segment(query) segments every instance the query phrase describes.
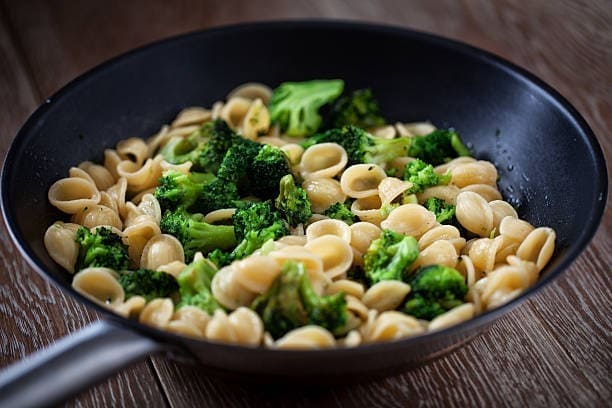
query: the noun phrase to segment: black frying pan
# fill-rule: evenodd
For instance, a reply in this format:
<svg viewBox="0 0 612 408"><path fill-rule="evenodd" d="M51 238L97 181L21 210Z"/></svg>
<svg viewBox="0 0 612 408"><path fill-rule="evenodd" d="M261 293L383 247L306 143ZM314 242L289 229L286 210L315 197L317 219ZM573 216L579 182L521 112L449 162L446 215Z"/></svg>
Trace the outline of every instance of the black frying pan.
<svg viewBox="0 0 612 408"><path fill-rule="evenodd" d="M197 360L210 371L269 381L325 383L332 381L351 381L413 367L461 345L479 334L485 327L557 277L585 248L598 227L607 195L607 175L603 155L591 130L574 108L555 91L525 71L486 52L436 36L396 28L350 23L296 21L234 26L186 35L145 47L108 62L69 84L38 109L20 130L7 155L2 175L2 210L13 240L30 265L39 273L102 314L105 318L2 373L0 377L0 405L17 406L52 404L123 367L154 352L168 351L179 357ZM84 160L102 160L103 149L129 136L150 136L188 105L209 106L238 84L253 80L274 86L283 81L342 77L350 88L371 87L388 119L406 121L429 120L441 127L455 126L479 158L494 161L501 175L500 189L523 217L538 226L552 226L558 233L556 253L537 284L511 303L452 328L410 339L349 349L313 351L279 351L247 348L183 338L114 315L70 289L71 277L50 259L43 245L42 235L52 222L64 217L46 202L47 188L57 179L66 176L69 167Z"/></svg>

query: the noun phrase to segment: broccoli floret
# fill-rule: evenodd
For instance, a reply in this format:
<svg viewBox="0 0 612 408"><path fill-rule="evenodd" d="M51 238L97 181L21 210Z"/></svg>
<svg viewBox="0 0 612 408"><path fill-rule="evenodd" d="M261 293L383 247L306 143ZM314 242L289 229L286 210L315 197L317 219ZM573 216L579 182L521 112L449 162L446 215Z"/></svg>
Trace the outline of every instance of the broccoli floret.
<svg viewBox="0 0 612 408"><path fill-rule="evenodd" d="M245 203L237 209L232 218L236 237L240 242L231 252L227 252L219 250L213 251L208 258L220 267L228 264L235 260L244 258L263 246L266 242L277 239L288 234L289 232L284 222L278 213L273 208L271 201L257 202Z"/></svg>
<svg viewBox="0 0 612 408"><path fill-rule="evenodd" d="M180 308L184 306L195 306L212 315L216 309L222 308L213 296L211 289L212 280L218 269L207 259L202 258L196 259L184 269L180 272L177 278L180 295L180 301L177 307Z"/></svg>
<svg viewBox="0 0 612 408"><path fill-rule="evenodd" d="M76 233L75 240L79 245L79 252L75 267L77 271L90 267L104 267L119 271L127 269L129 260L127 246L123 244L121 237L113 232L109 227L100 227L96 229L94 233L84 227L80 227Z"/></svg>
<svg viewBox="0 0 612 408"><path fill-rule="evenodd" d="M318 296L313 290L303 264L294 262L288 261L283 266L280 274L272 284L267 292L255 299L251 306L261 317L265 328L274 338L278 338L295 328L310 324L319 325L337 335L341 335L346 331L347 313L345 294L340 292L330 296Z"/></svg>
<svg viewBox="0 0 612 408"><path fill-rule="evenodd" d="M471 156L471 152L463 143L458 133L452 129L448 130L444 130L438 129L427 135L410 138L412 143L408 151L408 155L422 160L435 166L443 163L453 158L460 156Z"/></svg>
<svg viewBox="0 0 612 408"><path fill-rule="evenodd" d="M424 205L429 211L433 212L436 216L436 221L441 224L453 224L455 216L455 206L447 203L442 199L434 197L430 197L425 201Z"/></svg>
<svg viewBox="0 0 612 408"><path fill-rule="evenodd" d="M303 188L296 186L293 176L290 173L280 179L280 192L275 201L275 206L282 216L286 219L290 226L295 227L301 223L305 223L312 215L311 205L306 192Z"/></svg>
<svg viewBox="0 0 612 408"><path fill-rule="evenodd" d="M385 125L385 120L381 113L379 106L370 89L360 89L338 99L332 106L330 113L330 121L331 127L337 128L349 125L353 125L363 128L370 128Z"/></svg>
<svg viewBox="0 0 612 408"><path fill-rule="evenodd" d="M348 155L348 165L363 163L383 164L392 160L398 157L406 156L411 143L411 139L406 137L391 139L385 139L376 137L368 133L363 129L353 126L344 126L346 127L332 129L314 136L303 142L303 147L307 148L315 144L322 143L336 143L342 146L346 151Z"/></svg>
<svg viewBox="0 0 612 408"><path fill-rule="evenodd" d="M177 171L170 171L160 178L159 185L155 191L155 196L159 202L163 212L165 209L174 209L180 206L181 207L188 209L199 199L205 185L215 179L214 175L207 173L197 173L193 172L189 174L185 174Z"/></svg>
<svg viewBox="0 0 612 408"><path fill-rule="evenodd" d="M418 243L414 237L408 236L389 230L383 230L382 235L371 243L364 257L364 268L366 277L371 285L384 280L406 280L407 276L408 268L417 258L419 254Z"/></svg>
<svg viewBox="0 0 612 408"><path fill-rule="evenodd" d="M335 100L343 92L344 84L343 80L313 80L304 82L286 82L281 84L274 90L270 100L269 108L271 122L279 124L281 128L287 135L295 137L304 137L314 134L322 124L322 119L318 111L324 105Z"/></svg>
<svg viewBox="0 0 612 408"><path fill-rule="evenodd" d="M233 208L240 204L240 196L236 184L216 178L215 180L205 185L194 207L194 209L202 213L207 213L214 210L225 208Z"/></svg>
<svg viewBox="0 0 612 408"><path fill-rule="evenodd" d="M160 224L162 232L170 234L176 237L182 243L186 261L190 261L196 252L201 251L205 254L217 248L226 249L233 248L236 244L236 240L233 226L217 225L213 225L203 222L203 214L189 214L183 208L179 208L173 211L166 211L163 215Z"/></svg>
<svg viewBox="0 0 612 408"><path fill-rule="evenodd" d="M426 163L420 159L416 159L406 164L404 172L404 179L413 185L405 191L405 194L412 194L424 191L427 188L442 184L449 184L451 177L450 173L443 175L436 174L432 165Z"/></svg>
<svg viewBox="0 0 612 408"><path fill-rule="evenodd" d="M463 276L455 269L441 265L429 265L419 269L410 282L411 288L411 293L404 307L403 311L418 318L430 320L443 313L451 309L464 303L464 298L468 290Z"/></svg>
<svg viewBox="0 0 612 408"><path fill-rule="evenodd" d="M226 182L235 183L239 189L243 191L245 195L249 193L249 171L251 164L260 151L263 147L263 145L244 138L242 141L233 145L227 152L224 157L218 172L217 176Z"/></svg>
<svg viewBox="0 0 612 408"><path fill-rule="evenodd" d="M272 199L278 196L280 179L287 174L291 173L289 162L288 158L284 152L278 148L270 145L263 145L249 167L249 173L251 192L258 197L264 199Z"/></svg>
<svg viewBox="0 0 612 408"><path fill-rule="evenodd" d="M337 219L342 221L349 225L351 225L359 220L357 216L352 212L348 203L337 202L324 211L324 215L330 218Z"/></svg>
<svg viewBox="0 0 612 408"><path fill-rule="evenodd" d="M169 274L161 271L157 271L141 268L134 271L128 271L122 272L119 278L119 282L123 288L125 293L126 299L135 296L142 296L148 302L156 298L161 298L170 297L178 291L179 287L175 278Z"/></svg>
<svg viewBox="0 0 612 408"><path fill-rule="evenodd" d="M278 234L275 238L279 238L289 233L277 211L276 212L270 200L262 202L246 202L239 206L232 217L234 227L237 240L242 240L249 231L258 231L278 223L285 228L280 228Z"/></svg>
<svg viewBox="0 0 612 408"><path fill-rule="evenodd" d="M244 139L233 131L222 119L217 120L204 124L200 129L184 139L178 138L174 138L167 143L160 151L165 160L171 163L178 164L190 161L193 163L192 171L208 172L216 174L220 167L226 152L235 144L241 143Z"/></svg>

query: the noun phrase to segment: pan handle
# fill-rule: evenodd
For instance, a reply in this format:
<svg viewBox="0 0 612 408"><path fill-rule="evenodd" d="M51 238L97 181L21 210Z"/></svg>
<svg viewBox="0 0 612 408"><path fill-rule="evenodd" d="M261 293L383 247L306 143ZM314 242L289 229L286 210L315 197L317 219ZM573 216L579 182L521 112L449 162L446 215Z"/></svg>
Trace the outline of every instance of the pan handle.
<svg viewBox="0 0 612 408"><path fill-rule="evenodd" d="M55 405L126 366L151 354L165 348L162 344L134 331L123 327L110 321L101 320L87 326L79 331L60 340L49 347L34 354L0 372L0 407L38 407Z"/></svg>

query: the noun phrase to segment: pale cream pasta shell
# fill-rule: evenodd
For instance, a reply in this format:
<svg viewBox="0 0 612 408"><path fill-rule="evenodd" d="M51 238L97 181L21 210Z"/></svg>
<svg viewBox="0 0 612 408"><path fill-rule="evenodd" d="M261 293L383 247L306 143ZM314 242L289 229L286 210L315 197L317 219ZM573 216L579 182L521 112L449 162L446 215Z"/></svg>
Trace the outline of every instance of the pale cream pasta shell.
<svg viewBox="0 0 612 408"><path fill-rule="evenodd" d="M521 258L521 259L535 263L538 271L540 271L544 268L551 258L554 252L556 235L555 232L552 228L544 227L539 227L530 232L529 234L520 245L516 252L517 257Z"/></svg>
<svg viewBox="0 0 612 408"><path fill-rule="evenodd" d="M191 168L193 164L190 160L180 164L173 164L163 160L160 163L160 167L163 175L170 171L174 172L178 172L184 174L190 174Z"/></svg>
<svg viewBox="0 0 612 408"><path fill-rule="evenodd" d="M105 149L104 154L104 161L103 165L111 174L116 181L120 177L117 171L117 167L122 160L118 153L113 149Z"/></svg>
<svg viewBox="0 0 612 408"><path fill-rule="evenodd" d="M284 142L279 148L285 153L289 160L292 165L296 165L300 163L304 151L303 147L298 144L294 143L288 143Z"/></svg>
<svg viewBox="0 0 612 408"><path fill-rule="evenodd" d="M148 242L155 236L160 235L161 231L157 223L152 220L142 220L144 221L128 226L123 232L123 241L128 247L128 254L133 265L139 265L142 259L143 251Z"/></svg>
<svg viewBox="0 0 612 408"><path fill-rule="evenodd" d="M251 105L251 101L248 99L240 97L231 97L221 109L220 116L231 128L235 129L240 128L245 117Z"/></svg>
<svg viewBox="0 0 612 408"><path fill-rule="evenodd" d="M492 163L485 161L476 161L478 162L467 163L458 165L451 170L451 183L461 188L469 185L478 184L486 184L492 186L496 186L497 179L498 177L497 170Z"/></svg>
<svg viewBox="0 0 612 408"><path fill-rule="evenodd" d="M382 232L380 228L374 224L367 222L359 222L353 224L350 226L351 232L351 246L361 253L365 253L369 247L372 241L379 238Z"/></svg>
<svg viewBox="0 0 612 408"><path fill-rule="evenodd" d="M174 310L174 306L172 300L168 298L157 298L146 304L139 316L139 321L144 324L165 330L172 317Z"/></svg>
<svg viewBox="0 0 612 408"><path fill-rule="evenodd" d="M340 279L332 282L326 289L326 295L332 295L336 293L342 292L348 295L350 295L358 299L362 298L365 292L365 288L361 283L348 279Z"/></svg>
<svg viewBox="0 0 612 408"><path fill-rule="evenodd" d="M236 210L235 208L226 208L224 209L220 209L212 211L208 213L204 216L204 222L211 224L215 224L220 222L229 221L231 220Z"/></svg>
<svg viewBox="0 0 612 408"><path fill-rule="evenodd" d="M444 240L452 242L457 239L461 238L460 231L455 227L451 225L439 225L432 228L423 234L418 240L419 248L421 251L429 246L433 243L440 240Z"/></svg>
<svg viewBox="0 0 612 408"><path fill-rule="evenodd" d="M475 163L476 159L466 156L461 156L463 157L458 157L448 162L438 166L434 167L435 174L445 174L450 171L452 172L453 169L462 164Z"/></svg>
<svg viewBox="0 0 612 408"><path fill-rule="evenodd" d="M174 236L166 234L158 234L160 235L155 235L149 239L143 249L140 264L141 267L147 269L156 270L159 266L167 264L174 261L184 262L185 260L183 249L181 243Z"/></svg>
<svg viewBox="0 0 612 408"><path fill-rule="evenodd" d="M177 116L171 124L171 128L177 128L186 126L191 125L202 125L212 119L212 112L208 109L200 107L189 107L180 111Z"/></svg>
<svg viewBox="0 0 612 408"><path fill-rule="evenodd" d="M395 280L389 280L387 281L382 281L375 284L368 289L361 300L368 308L382 312L395 309L399 307L410 292L411 288L409 284Z"/></svg>
<svg viewBox="0 0 612 408"><path fill-rule="evenodd" d="M228 100L235 97L239 97L251 100L261 99L264 104L268 105L269 102L272 95L272 89L269 87L263 84L255 82L249 82L240 85L232 90L227 96Z"/></svg>
<svg viewBox="0 0 612 408"><path fill-rule="evenodd" d="M427 199L432 198L438 198L443 200L449 204L456 205L457 196L461 191L458 187L451 185L442 185L438 186L427 188L422 192L417 194L417 198L419 203L424 203Z"/></svg>
<svg viewBox="0 0 612 408"><path fill-rule="evenodd" d="M66 270L71 273L75 272L74 268L78 257L79 247L75 240L76 236L76 232L81 225L68 223L57 221L46 230L43 241L46 249L52 259Z"/></svg>
<svg viewBox="0 0 612 408"><path fill-rule="evenodd" d="M306 230L306 235L307 241L311 241L319 237L326 235L332 235L341 238L348 244L350 244L352 235L351 230L349 225L342 221L334 219L324 219L315 222L309 225Z"/></svg>
<svg viewBox="0 0 612 408"><path fill-rule="evenodd" d="M496 263L497 253L500 249L503 243L503 237L496 237L495 239L485 238L481 238L474 241L470 246L468 254L475 268L480 271L490 272L493 270Z"/></svg>
<svg viewBox="0 0 612 408"><path fill-rule="evenodd" d="M460 192L467 191L473 192L478 194L484 198L487 202L502 200L502 196L498 189L494 186L485 184L473 184L464 187L460 189Z"/></svg>
<svg viewBox="0 0 612 408"><path fill-rule="evenodd" d="M138 317L144 308L146 304L146 299L141 296L133 296L114 308L115 313L127 318L134 317Z"/></svg>
<svg viewBox="0 0 612 408"><path fill-rule="evenodd" d="M92 228L98 226L110 226L122 230L123 224L118 214L113 209L100 205L95 204L84 208L80 211L74 214L72 218L74 222L88 228Z"/></svg>
<svg viewBox="0 0 612 408"><path fill-rule="evenodd" d="M402 136L407 137L414 136L423 136L428 134L436 130L436 127L432 124L428 122L420 122L406 123L396 122L395 126L398 132Z"/></svg>
<svg viewBox="0 0 612 408"><path fill-rule="evenodd" d="M305 180L302 184L302 188L306 190L308 198L311 203L311 208L314 213L322 213L332 205L339 202L344 202L347 197L343 191L340 184L337 180L330 178L322 178L318 179Z"/></svg>
<svg viewBox="0 0 612 408"><path fill-rule="evenodd" d="M493 211L486 200L476 193L472 192L462 192L457 196L456 211L456 217L460 224L469 231L474 233L482 237L488 237L493 229Z"/></svg>
<svg viewBox="0 0 612 408"><path fill-rule="evenodd" d="M117 180L115 184L105 191L110 195L110 196L116 203L116 207L121 217L125 217L126 213L126 204L127 184L127 180L122 177Z"/></svg>
<svg viewBox="0 0 612 408"><path fill-rule="evenodd" d="M369 132L376 137L383 139L392 139L396 137L397 133L396 129L394 126L390 125L384 125L386 126L382 126L371 129L369 129Z"/></svg>
<svg viewBox="0 0 612 408"><path fill-rule="evenodd" d="M351 211L363 222L368 222L379 226L386 216L382 209L382 204L378 195L374 195L357 199L351 204Z"/></svg>
<svg viewBox="0 0 612 408"><path fill-rule="evenodd" d="M138 204L138 208L142 211L143 214L148 215L153 219L159 224L161 220L161 207L158 200L152 193L147 193L143 195Z"/></svg>
<svg viewBox="0 0 612 408"><path fill-rule="evenodd" d="M323 272L331 279L339 279L345 277L353 262L353 253L349 244L341 238L333 235L324 235L310 241L303 247L322 259L323 267Z"/></svg>
<svg viewBox="0 0 612 408"><path fill-rule="evenodd" d="M93 163L89 161L81 162L78 167L86 172L91 178L94 182L99 191L105 190L111 186L115 183L115 179L111 173L103 166Z"/></svg>
<svg viewBox="0 0 612 408"><path fill-rule="evenodd" d="M151 187L156 186L159 178L161 177L162 173L160 164L163 159L161 155L159 155L152 159L150 158L146 160L142 166L129 160L123 160L117 167L117 171L120 177L126 178L128 191L139 192Z"/></svg>
<svg viewBox="0 0 612 408"><path fill-rule="evenodd" d="M323 294L327 286L331 283L331 279L323 272L323 261L320 256L315 254L303 246L286 246L278 250L270 252L269 256L275 259L280 266L284 265L285 262L290 261L301 262L305 268L314 291L319 295Z"/></svg>
<svg viewBox="0 0 612 408"><path fill-rule="evenodd" d="M208 323L206 329L206 338L214 341L238 344L246 346L256 346L260 345L263 339L263 323L257 314L253 311L244 307L240 307L228 316L221 310L216 310L212 318Z"/></svg>
<svg viewBox="0 0 612 408"><path fill-rule="evenodd" d="M157 271L161 271L169 274L177 278L178 276L187 266L184 262L178 261L173 261L167 264L163 265L162 265L157 268Z"/></svg>
<svg viewBox="0 0 612 408"><path fill-rule="evenodd" d="M527 237L534 229L532 225L526 221L510 216L508 216L503 218L500 222L499 227L499 233L504 236L515 241L519 242L523 242Z"/></svg>
<svg viewBox="0 0 612 408"><path fill-rule="evenodd" d="M119 156L124 160L129 160L135 163L140 167L149 156L149 147L146 142L142 139L134 137L130 138L121 140L117 143L116 147L116 151Z"/></svg>
<svg viewBox="0 0 612 408"><path fill-rule="evenodd" d="M116 273L112 269L97 267L95 268L87 268L82 270L75 274L72 283L72 287L78 292L93 301L106 308L113 309L123 303L125 298L124 290L117 280Z"/></svg>
<svg viewBox="0 0 612 408"><path fill-rule="evenodd" d="M428 331L435 331L447 328L458 324L471 319L474 317L475 310L473 304L468 302L462 305L458 306L431 320L428 326Z"/></svg>
<svg viewBox="0 0 612 408"><path fill-rule="evenodd" d="M95 185L85 179L78 177L71 177L61 179L52 184L48 191L48 199L51 204L63 212L69 214L74 214L80 212L85 208L95 205L100 201L100 194Z"/></svg>
<svg viewBox="0 0 612 408"><path fill-rule="evenodd" d="M270 118L268 110L259 97L252 102L243 120L242 127L242 133L244 137L251 140L255 140L260 135L266 134L268 132L270 125Z"/></svg>
<svg viewBox="0 0 612 408"><path fill-rule="evenodd" d="M387 177L384 171L380 166L373 164L357 164L349 167L343 172L340 179L340 183L343 191L347 196L354 198L362 198L378 195L378 187L382 180Z"/></svg>
<svg viewBox="0 0 612 408"><path fill-rule="evenodd" d="M493 214L493 226L499 234L499 229L502 219L508 216L518 218L518 215L515 209L508 203L502 200L494 200L489 202L489 206L491 207Z"/></svg>
<svg viewBox="0 0 612 408"><path fill-rule="evenodd" d="M410 183L407 182L395 177L387 177L382 180L378 186L378 194L380 198L382 206L383 205L389 204L399 197L410 187Z"/></svg>
<svg viewBox="0 0 612 408"><path fill-rule="evenodd" d="M310 325L295 329L289 332L275 342L275 347L281 349L317 349L334 347L336 342L332 334L327 330L319 326Z"/></svg>
<svg viewBox="0 0 612 408"><path fill-rule="evenodd" d="M346 151L339 145L335 143L320 143L310 147L303 152L300 159L300 173L304 179L311 179L330 178L334 177L343 171L348 161L348 156Z"/></svg>
<svg viewBox="0 0 612 408"><path fill-rule="evenodd" d="M387 311L377 315L375 310L374 319L369 319L368 323L364 325L361 331L362 336L365 343L396 340L402 338L418 335L424 333L425 329L421 323L415 318L396 311Z"/></svg>
<svg viewBox="0 0 612 408"><path fill-rule="evenodd" d="M458 254L453 244L446 240L440 240L434 242L422 251L419 254L417 258L410 268L411 270L415 270L421 267L429 265L442 265L455 268L458 258Z"/></svg>
<svg viewBox="0 0 612 408"><path fill-rule="evenodd" d="M387 218L381 224L381 228L391 230L406 235L415 237L417 239L436 224L436 219L434 214L421 205L415 204L406 204L400 206L392 211Z"/></svg>

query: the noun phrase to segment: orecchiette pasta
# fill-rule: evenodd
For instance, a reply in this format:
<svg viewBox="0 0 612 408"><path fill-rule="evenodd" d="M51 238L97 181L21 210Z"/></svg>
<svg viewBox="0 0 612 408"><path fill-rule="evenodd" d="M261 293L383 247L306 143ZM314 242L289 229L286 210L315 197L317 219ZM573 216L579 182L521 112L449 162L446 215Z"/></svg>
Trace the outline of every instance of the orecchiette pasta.
<svg viewBox="0 0 612 408"><path fill-rule="evenodd" d="M414 165L428 160L428 155L413 148L435 130L436 137L445 132L426 122L388 124L365 129L369 134L356 133L339 143L322 142L328 129L310 139L295 138L271 103L274 91L262 83L246 83L232 90L224 101L218 101L209 108L193 106L181 110L170 124L161 126L155 134L125 138L104 152L103 164L84 160L48 188L49 203L67 215L46 229L43 242L50 257L73 276L72 285L77 292L117 314L180 335L205 340L276 349L314 349L357 346L374 342L396 340L450 327L506 303L532 286L554 254L556 235L552 228L535 226L519 218L518 212L503 198L497 186L498 171L491 162L458 156L435 167L424 162L424 182L414 172ZM230 151L260 152L261 144L281 158L283 174L292 173L296 190L287 192L284 181L274 194L253 193L268 175L256 177L240 166L261 159L250 156L232 168ZM361 160L355 156L355 135L380 144L366 147L404 146L386 160L368 150ZM455 287L440 289L449 277ZM270 163L270 178L277 187L276 176ZM221 235L229 244L220 247ZM447 151L435 163L443 163ZM306 109L292 121L310 112Z"/></svg>

